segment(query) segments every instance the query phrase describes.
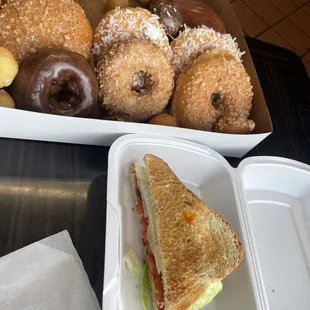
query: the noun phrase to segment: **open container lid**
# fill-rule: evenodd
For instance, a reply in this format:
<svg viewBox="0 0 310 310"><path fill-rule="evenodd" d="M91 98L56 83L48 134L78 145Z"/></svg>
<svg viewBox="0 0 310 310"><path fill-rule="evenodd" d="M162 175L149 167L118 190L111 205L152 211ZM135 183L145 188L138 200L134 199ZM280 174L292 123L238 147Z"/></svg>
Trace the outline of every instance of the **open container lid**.
<svg viewBox="0 0 310 310"><path fill-rule="evenodd" d="M203 309L210 310L237 309L251 310L257 309L288 310L296 307L302 310L310 309L310 166L292 160L275 157L254 157L243 160L237 169L232 168L223 156L204 146L180 139L134 134L121 137L111 147L109 157L108 193L105 279L103 297L103 309L131 309L133 296L123 308L120 296L122 288L119 282L122 272L122 266L115 263L122 255L122 239L128 238L128 232L135 231L129 238L134 243L140 230L134 223L130 223L130 212L126 213L124 217L120 216L124 211L121 207L131 205L128 195L131 185L125 183L129 182L128 169L133 160L141 160L146 153L151 153L164 159L187 186L204 199L213 192L213 197L209 196L211 209L216 198L221 200L220 207L216 206L215 210L227 217L242 239L246 255L246 262L238 274L235 270L228 278L223 291L215 299L215 304L212 303ZM230 190L225 184L231 175L233 185L232 196L225 195ZM235 302L236 299L245 299L244 306ZM192 183L186 183L186 176L190 174L195 175L188 179ZM201 195L206 188L216 186L208 189L207 196ZM223 190L220 196L218 190ZM194 173L205 170L201 173Z"/></svg>
<svg viewBox="0 0 310 310"><path fill-rule="evenodd" d="M254 269L261 285L260 295L265 309L281 310L298 308L300 310L310 309L310 166L288 159L276 157L252 157L242 161L237 169L237 174L239 186L240 199L244 207L247 228L250 236L251 248L256 262Z"/></svg>

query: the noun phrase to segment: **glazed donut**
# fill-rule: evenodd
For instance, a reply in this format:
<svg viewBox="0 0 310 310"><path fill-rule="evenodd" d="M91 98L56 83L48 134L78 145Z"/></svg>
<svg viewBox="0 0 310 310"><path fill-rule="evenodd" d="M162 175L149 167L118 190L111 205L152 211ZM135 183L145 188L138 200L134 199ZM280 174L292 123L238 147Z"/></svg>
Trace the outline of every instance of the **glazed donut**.
<svg viewBox="0 0 310 310"><path fill-rule="evenodd" d="M221 8L221 1L216 1L217 5L213 0L214 6L212 9L208 4L208 1L202 0L171 0L173 4L177 5L181 14L184 25L185 23L188 27L192 28L203 25L213 29L218 32L222 33L226 33L226 29L224 24L222 20L217 13Z"/></svg>
<svg viewBox="0 0 310 310"><path fill-rule="evenodd" d="M178 78L171 105L171 113L175 118L178 125L182 127L201 130L210 131L214 130L219 132L234 133L248 133L254 129L254 122L248 119L250 113L253 94L250 79L243 66L231 54L226 51L216 49L201 54Z"/></svg>
<svg viewBox="0 0 310 310"><path fill-rule="evenodd" d="M14 57L11 52L7 49L3 47L0 46L0 88L8 87L11 84L15 77L18 71L18 65Z"/></svg>
<svg viewBox="0 0 310 310"><path fill-rule="evenodd" d="M94 42L92 52L95 60L98 61L101 52L105 53L112 45L118 42L124 42L130 39L134 38L150 40L161 48L170 60L172 56L168 38L163 27L159 22L159 17L145 9L139 8L117 8L106 13L95 30L94 37ZM139 57L139 53L135 56Z"/></svg>
<svg viewBox="0 0 310 310"><path fill-rule="evenodd" d="M3 90L0 90L0 107L13 108L15 108L15 104L12 98L8 93Z"/></svg>
<svg viewBox="0 0 310 310"><path fill-rule="evenodd" d="M193 60L202 53L208 50L212 49L217 48L228 51L235 57L237 61L241 62L241 58L244 53L240 51L237 44L230 34L221 34L217 32L212 29L205 26L202 26L197 28L187 28L182 32L179 35L171 44L172 51L173 55L172 63L175 73L176 78L190 63Z"/></svg>
<svg viewBox="0 0 310 310"><path fill-rule="evenodd" d="M90 50L92 43L92 29L88 21L82 8L73 0L42 0L38 1L28 0L13 0L4 5L1 11L0 26L0 44L10 50L20 65L20 63L25 57L42 49L55 47L56 48L65 48L81 54L87 58L90 56Z"/></svg>
<svg viewBox="0 0 310 310"><path fill-rule="evenodd" d="M158 125L166 126L177 127L177 125L175 120L170 114L166 114L162 113L164 114L160 114L154 117L148 122L149 124Z"/></svg>
<svg viewBox="0 0 310 310"><path fill-rule="evenodd" d="M99 95L107 111L114 111L114 114L126 115L135 121L144 121L160 113L167 105L172 93L174 84L173 77L173 70L165 54L158 46L147 40L132 39L128 41L118 43L110 49L102 57L98 64Z"/></svg>
<svg viewBox="0 0 310 310"><path fill-rule="evenodd" d="M38 112L61 115L83 117L88 117L93 114L97 104L98 92L98 85L95 74L85 58L80 54L64 49L49 49L35 53L29 56L24 60L16 77L12 84L11 94L18 109L28 110Z"/></svg>

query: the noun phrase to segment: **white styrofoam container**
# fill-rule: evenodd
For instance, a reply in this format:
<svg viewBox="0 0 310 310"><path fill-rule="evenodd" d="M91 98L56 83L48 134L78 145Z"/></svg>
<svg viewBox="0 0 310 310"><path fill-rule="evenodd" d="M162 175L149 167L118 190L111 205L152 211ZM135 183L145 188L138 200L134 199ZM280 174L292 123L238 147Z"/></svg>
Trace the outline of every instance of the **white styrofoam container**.
<svg viewBox="0 0 310 310"><path fill-rule="evenodd" d="M129 174L130 164L135 161L142 162L144 155L150 153L158 156L167 162L180 179L212 208L223 215L236 230L243 243L245 255L243 261L236 270L223 280L223 291L204 310L252 310L257 309L290 310L296 307L300 310L310 309L310 227L310 167L301 163L286 159L273 157L256 157L245 159L236 170L219 154L208 148L188 141L171 138L153 137L142 135L127 135L117 140L110 149L108 170L106 248L103 299L103 310L142 310L139 287L140 279L131 276L124 263L123 259L125 248L130 247L144 260L144 255L138 218L132 210L134 202Z"/></svg>

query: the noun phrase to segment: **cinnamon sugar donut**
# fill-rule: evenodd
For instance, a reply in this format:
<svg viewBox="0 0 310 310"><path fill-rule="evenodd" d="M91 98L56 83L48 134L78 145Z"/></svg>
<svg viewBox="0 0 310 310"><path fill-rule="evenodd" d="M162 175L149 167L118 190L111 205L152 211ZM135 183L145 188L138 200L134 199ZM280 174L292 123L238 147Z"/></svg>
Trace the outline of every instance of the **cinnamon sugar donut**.
<svg viewBox="0 0 310 310"><path fill-rule="evenodd" d="M239 62L241 62L241 58L244 53L240 51L237 44L230 34L222 34L217 32L212 29L205 26L202 26L197 28L187 28L182 32L179 35L171 44L172 51L173 55L172 62L176 77L190 64L190 62L204 52L211 49L218 48L230 52L235 58Z"/></svg>
<svg viewBox="0 0 310 310"><path fill-rule="evenodd" d="M9 0L2 8L0 14L0 46L4 46L10 50L19 63L29 55L34 53L42 49L55 47L60 48L65 48L81 54L87 58L90 56L90 50L92 43L92 29L88 21L82 8L73 0L42 0L38 1L30 0Z"/></svg>
<svg viewBox="0 0 310 310"><path fill-rule="evenodd" d="M226 51L216 49L202 54L178 77L177 85L173 95L171 109L171 113L175 118L178 125L182 127L194 129L227 133L250 133L254 128L254 122L248 119L250 113L253 94L250 79L243 66L231 54Z"/></svg>
<svg viewBox="0 0 310 310"><path fill-rule="evenodd" d="M130 39L135 38L145 40L149 40L161 48L170 60L172 56L168 38L162 25L160 24L158 16L143 8L117 8L106 13L96 29L94 35L94 42L92 52L95 60L99 61L99 56L102 51L106 52L112 45L118 42L124 42Z"/></svg>
<svg viewBox="0 0 310 310"><path fill-rule="evenodd" d="M116 115L126 115L135 121L142 121L147 120L163 111L167 105L172 93L174 84L173 71L171 66L164 52L155 44L147 40L133 39L125 42L120 42L108 50L102 57L98 64L97 70L98 72L99 94L106 110Z"/></svg>

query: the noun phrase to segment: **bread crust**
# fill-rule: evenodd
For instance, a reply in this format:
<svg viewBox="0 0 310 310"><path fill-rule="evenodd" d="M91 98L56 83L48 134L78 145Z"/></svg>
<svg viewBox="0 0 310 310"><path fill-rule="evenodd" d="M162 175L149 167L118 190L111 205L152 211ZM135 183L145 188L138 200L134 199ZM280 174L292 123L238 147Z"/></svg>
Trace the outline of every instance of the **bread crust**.
<svg viewBox="0 0 310 310"><path fill-rule="evenodd" d="M236 233L230 224L220 215L211 209L184 185L164 161L153 155L147 154L144 159L149 178L149 184L152 197L155 202L155 212L158 231L159 242L162 260L162 271L165 293L165 310L187 310L204 293L211 282L223 279L239 265L243 257L243 250L242 245ZM190 215L191 221L187 216Z"/></svg>
<svg viewBox="0 0 310 310"><path fill-rule="evenodd" d="M135 202L135 206L142 203L141 197L136 175L135 168L134 164L131 164L129 172L132 186L134 195Z"/></svg>

